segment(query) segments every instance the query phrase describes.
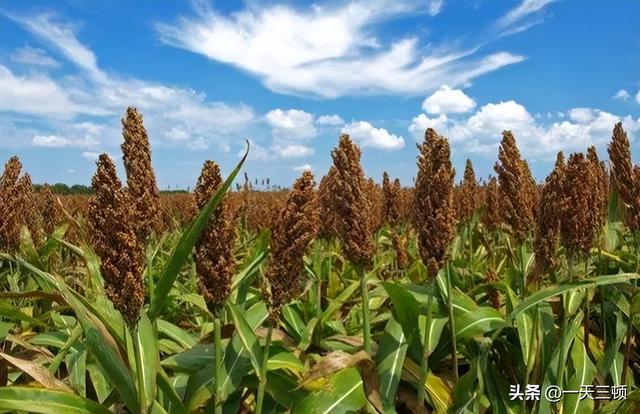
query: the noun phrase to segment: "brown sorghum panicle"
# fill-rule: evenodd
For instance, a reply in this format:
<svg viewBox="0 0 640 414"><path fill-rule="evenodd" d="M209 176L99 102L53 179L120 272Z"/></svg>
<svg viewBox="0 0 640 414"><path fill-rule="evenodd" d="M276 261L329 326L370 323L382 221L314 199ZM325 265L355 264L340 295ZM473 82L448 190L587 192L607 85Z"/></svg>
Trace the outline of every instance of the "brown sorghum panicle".
<svg viewBox="0 0 640 414"><path fill-rule="evenodd" d="M560 237L560 224L564 195L563 183L565 166L563 152L557 153L556 163L554 169L546 179L545 183L542 189L540 200L536 217L536 233L533 245L535 256L536 267L529 281L539 283L545 273L556 268L557 264L557 257L556 253Z"/></svg>
<svg viewBox="0 0 640 414"><path fill-rule="evenodd" d="M599 217L602 225L604 225L607 217L608 209L609 187L609 179L608 172L604 163L600 161L595 147L593 145L587 149L587 159L593 163L594 171L597 175L599 186L593 191L597 191L598 204L600 205L601 213Z"/></svg>
<svg viewBox="0 0 640 414"><path fill-rule="evenodd" d="M513 135L510 131L504 131L502 140L499 150L499 163L495 164L494 168L498 176L501 201L504 221L510 226L512 234L518 242L523 242L533 228L535 208L537 201L537 187L526 162L522 160Z"/></svg>
<svg viewBox="0 0 640 414"><path fill-rule="evenodd" d="M284 205L278 214L278 218L273 228L270 246L271 252L271 258L266 273L270 288L269 300L271 317L274 322L278 320L281 308L299 295L302 289L301 275L304 269L304 255L312 241L317 235L319 223L319 213L315 190L315 182L312 172L306 171L297 179L288 195Z"/></svg>
<svg viewBox="0 0 640 414"><path fill-rule="evenodd" d="M59 204L56 197L48 184L44 184L40 196L39 202L40 208L40 212L42 219L43 230L47 236L51 236L55 230L61 223L61 217L62 215Z"/></svg>
<svg viewBox="0 0 640 414"><path fill-rule="evenodd" d="M383 183L382 185L384 205L384 222L392 226L395 226L399 224L400 220L400 205L401 189L400 182L397 178L392 185L390 181L388 173L385 171L383 174Z"/></svg>
<svg viewBox="0 0 640 414"><path fill-rule="evenodd" d="M232 214L225 196L209 220L205 229L196 243L194 259L199 280L200 291L209 309L214 313L218 312L224 305L230 294L235 261L233 254L236 234ZM195 189L196 206L201 210L221 186L223 182L219 167L215 162L209 160L204 163L202 171Z"/></svg>
<svg viewBox="0 0 640 414"><path fill-rule="evenodd" d="M374 180L371 177L366 180L365 190L366 189L365 193L370 205L369 216L369 220L371 228L375 233L384 223L384 197L383 192L380 186L376 184Z"/></svg>
<svg viewBox="0 0 640 414"><path fill-rule="evenodd" d="M408 265L409 260L407 254L406 237L399 234L397 231L393 230L391 234L392 245L396 255L396 264L399 269L406 269Z"/></svg>
<svg viewBox="0 0 640 414"><path fill-rule="evenodd" d="M563 205L561 210L560 227L561 240L569 257L581 257L587 255L591 248L595 246L602 229L602 216L601 200L599 192L599 174L600 166L593 163L581 153L575 153L570 156L566 167L563 188Z"/></svg>
<svg viewBox="0 0 640 414"><path fill-rule="evenodd" d="M434 129L428 128L425 134L425 141L417 146L420 152L418 159L418 173L416 181L413 209L414 215L414 225L418 234L418 248L421 258L431 277L435 277L447 258L447 250L454 235L455 221L453 206L453 181L455 173L451 165L449 144L446 138L440 136Z"/></svg>
<svg viewBox="0 0 640 414"><path fill-rule="evenodd" d="M337 232L337 220L336 213L334 210L335 201L334 200L336 189L336 171L335 166L332 165L326 175L321 180L318 187L318 201L320 212L320 216L322 219L320 222L320 227L318 236L321 238L328 239L334 237Z"/></svg>
<svg viewBox="0 0 640 414"><path fill-rule="evenodd" d="M479 204L480 199L479 194L479 190L475 174L471 160L467 158L466 162L463 180L460 186L457 190L455 199L456 203L456 218L460 221L466 221L470 220Z"/></svg>
<svg viewBox="0 0 640 414"><path fill-rule="evenodd" d="M636 231L640 230L640 174L636 174L631 159L630 147L626 132L624 131L621 121L614 126L612 139L608 148L611 170L611 181L625 205L625 222L631 231Z"/></svg>
<svg viewBox="0 0 640 414"><path fill-rule="evenodd" d="M159 193L151 160L151 151L148 137L143 122L143 117L136 109L131 107L127 109L126 117L122 119L124 140L122 147L124 165L126 170L128 190L131 196L135 206L136 234L143 242L152 231L160 229L160 222Z"/></svg>
<svg viewBox="0 0 640 414"><path fill-rule="evenodd" d="M11 252L17 248L19 244L20 231L22 223L17 204L19 199L16 186L17 186L22 166L17 156L12 156L5 165L3 174L0 178L0 251Z"/></svg>
<svg viewBox="0 0 640 414"><path fill-rule="evenodd" d="M20 226L25 226L28 230L32 240L38 246L42 240L41 219L38 209L37 201L36 200L30 175L26 173L17 181L16 188L15 186L17 195L16 206L20 209L16 211L19 215Z"/></svg>
<svg viewBox="0 0 640 414"><path fill-rule="evenodd" d="M370 221L371 205L367 197L366 188L366 181L360 163L360 150L351 140L348 135L342 135L337 148L332 151L332 156L335 168L334 194L331 200L332 208L336 212L337 232L343 243L346 256L352 263L367 268L371 263L376 250L372 235L372 225Z"/></svg>
<svg viewBox="0 0 640 414"><path fill-rule="evenodd" d="M484 189L484 209L481 218L483 225L490 231L495 231L500 227L502 216L501 214L502 210L500 203L500 193L496 177L490 177L490 178Z"/></svg>
<svg viewBox="0 0 640 414"><path fill-rule="evenodd" d="M133 325L138 319L145 295L143 282L144 260L144 247L136 235L135 216L133 209L132 201L128 192L122 188L121 183L116 174L114 163L107 154L101 154L97 163L97 170L92 180L94 192L89 201L88 222L91 229L93 246L101 261L101 270L105 283L105 291L108 298L113 302L114 306L122 315L129 325Z"/></svg>

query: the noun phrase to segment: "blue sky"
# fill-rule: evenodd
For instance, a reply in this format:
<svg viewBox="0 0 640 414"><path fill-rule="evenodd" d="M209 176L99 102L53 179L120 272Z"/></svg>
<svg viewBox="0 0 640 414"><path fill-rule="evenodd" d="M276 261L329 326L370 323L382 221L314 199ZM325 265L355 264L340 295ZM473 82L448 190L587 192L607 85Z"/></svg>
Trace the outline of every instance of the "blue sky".
<svg viewBox="0 0 640 414"><path fill-rule="evenodd" d="M479 176L491 174L502 129L512 129L538 180L545 177L558 150L579 151L596 144L602 159L615 122L622 121L632 141L634 156L639 155L640 111L640 1L587 2L539 0L499 1L478 0L362 1L322 2L224 1L0 2L0 159L17 153L35 182L89 183L98 153L107 152L120 161L121 118L127 106L136 106L143 113L153 146L153 159L161 188L193 186L204 159L215 159L228 172L237 160L246 137L253 144L246 170L251 177L268 178L286 187L303 169L311 168L319 177L331 163L330 152L342 132L349 133L362 148L365 172L379 181L384 170L409 186L415 173L416 144L429 126L450 138L455 167L462 172L465 158L472 158Z"/></svg>

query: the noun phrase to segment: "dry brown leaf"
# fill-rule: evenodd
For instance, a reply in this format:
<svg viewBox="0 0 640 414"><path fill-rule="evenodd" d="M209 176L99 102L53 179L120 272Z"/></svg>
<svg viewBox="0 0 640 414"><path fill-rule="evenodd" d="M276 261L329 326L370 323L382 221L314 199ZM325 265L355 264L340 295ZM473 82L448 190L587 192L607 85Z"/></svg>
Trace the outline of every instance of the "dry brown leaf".
<svg viewBox="0 0 640 414"><path fill-rule="evenodd" d="M44 367L33 362L13 357L4 353L0 353L0 356L13 365L30 376L36 381L48 389L50 389L73 393L73 390L61 381L59 380Z"/></svg>

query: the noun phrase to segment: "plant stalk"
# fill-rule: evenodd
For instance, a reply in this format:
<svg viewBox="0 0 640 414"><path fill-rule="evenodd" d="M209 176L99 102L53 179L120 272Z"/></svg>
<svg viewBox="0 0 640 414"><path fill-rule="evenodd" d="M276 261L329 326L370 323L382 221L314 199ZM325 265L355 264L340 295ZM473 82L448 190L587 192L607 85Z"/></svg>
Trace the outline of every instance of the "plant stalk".
<svg viewBox="0 0 640 414"><path fill-rule="evenodd" d="M628 367L632 348L633 324L634 315L632 313L630 308L629 314L629 318L626 336L625 348L623 361L623 368L622 372L621 377L622 384L628 384ZM635 238L636 266L635 272L638 273L640 270L640 257L637 256L640 255L640 240L638 235L635 235L634 240ZM634 285L637 286L637 281L634 281Z"/></svg>
<svg viewBox="0 0 640 414"><path fill-rule="evenodd" d="M261 367L261 371L259 377L260 382L258 391L255 414L261 414L263 405L265 391L267 380L266 376L267 372L267 365L269 357L269 352L272 336L273 329L273 325L270 321L268 329L265 346L263 352L263 359Z"/></svg>
<svg viewBox="0 0 640 414"><path fill-rule="evenodd" d="M563 388L563 383L564 371L565 365L563 355L565 344L565 333L567 329L568 310L567 303L567 297L564 292L562 295L562 320L560 330L560 346L558 352L558 365L556 383L557 387ZM571 255L568 258L568 269L569 283L573 282L573 261Z"/></svg>
<svg viewBox="0 0 640 414"><path fill-rule="evenodd" d="M423 341L423 349L420 370L420 377L418 385L418 403L422 406L425 396L425 384L428 374L428 360L430 353L430 334L431 316L432 312L431 309L433 301L433 286L434 278L429 283L428 287L429 295L427 303L427 308L425 329Z"/></svg>
<svg viewBox="0 0 640 414"><path fill-rule="evenodd" d="M362 266L357 266L357 271L359 275L360 281L362 304L363 322L362 322L364 350L370 354L371 352L370 321L369 303L368 290L366 280L366 274Z"/></svg>
<svg viewBox="0 0 640 414"><path fill-rule="evenodd" d="M455 324L453 312L452 296L453 294L450 271L450 267L447 261L446 266L447 295L447 303L448 307L449 319L451 331L452 353L452 360L454 381L457 382L458 380L458 369L457 346Z"/></svg>
<svg viewBox="0 0 640 414"><path fill-rule="evenodd" d="M215 395L214 397L215 407L214 414L222 414L222 380L223 376L222 371L222 363L223 357L221 335L221 320L220 315L221 311L217 311L214 317L214 357L215 367L214 371L215 387Z"/></svg>

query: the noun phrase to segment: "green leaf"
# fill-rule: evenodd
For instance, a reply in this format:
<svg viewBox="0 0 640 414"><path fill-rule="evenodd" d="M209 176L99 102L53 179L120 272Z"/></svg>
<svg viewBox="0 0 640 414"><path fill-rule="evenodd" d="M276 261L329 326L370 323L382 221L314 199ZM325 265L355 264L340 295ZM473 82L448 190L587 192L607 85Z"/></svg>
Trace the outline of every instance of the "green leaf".
<svg viewBox="0 0 640 414"><path fill-rule="evenodd" d="M303 372L305 368L303 363L294 354L283 349L278 349L278 347L271 347L270 351L270 355L267 364L267 370L271 371L273 370L284 369L294 373L298 373L299 374Z"/></svg>
<svg viewBox="0 0 640 414"><path fill-rule="evenodd" d="M21 411L27 409L30 413L51 414L111 414L110 410L88 399L68 393L57 391L37 388L19 387L2 387L0 390L0 410L8 410Z"/></svg>
<svg viewBox="0 0 640 414"><path fill-rule="evenodd" d="M571 359L575 372L568 382L568 388L572 390L580 390L581 386L592 384L596 371L595 367L588 356L583 342L578 338L575 339L571 351ZM580 399L580 394L568 394L564 397L563 410L563 414L576 414L588 412L593 412L594 406L594 401L589 398Z"/></svg>
<svg viewBox="0 0 640 414"><path fill-rule="evenodd" d="M227 309L233 320L236 329L236 333L242 342L244 348L248 351L248 355L251 362L257 375L259 375L261 370L261 363L263 356L261 345L254 331L245 318L241 310L236 305L229 303L227 305Z"/></svg>
<svg viewBox="0 0 640 414"><path fill-rule="evenodd" d="M170 338L180 345L184 349L189 349L196 345L196 340L192 334L173 324L169 322L162 319L158 319L156 323L157 323L158 333Z"/></svg>
<svg viewBox="0 0 640 414"><path fill-rule="evenodd" d="M343 414L356 412L362 408L366 403L366 399L363 387L363 382L356 368L346 368L333 375L329 380L326 389L318 391L312 392L299 403L294 406L293 414Z"/></svg>
<svg viewBox="0 0 640 414"><path fill-rule="evenodd" d="M180 353L170 356L162 361L162 366L177 372L182 372L192 374L196 372L204 366L210 364L213 371L214 357L214 351L213 344L197 344L192 348Z"/></svg>
<svg viewBox="0 0 640 414"><path fill-rule="evenodd" d="M120 355L105 338L100 330L92 324L83 326L85 332L86 342L93 355L107 376L109 383L114 385L118 391L120 397L127 407L133 412L140 412L136 389L131 373L125 364Z"/></svg>
<svg viewBox="0 0 640 414"><path fill-rule="evenodd" d="M136 363L136 371L138 379L138 400L143 413L149 412L156 397L156 378L159 366L158 342L157 341L154 327L146 314L143 313L140 318L134 330L133 337L133 341Z"/></svg>
<svg viewBox="0 0 640 414"><path fill-rule="evenodd" d="M393 407L396 394L400 380L408 345L403 332L402 328L394 319L390 319L383 334L376 357L378 371L380 379L380 391L385 407Z"/></svg>
<svg viewBox="0 0 640 414"><path fill-rule="evenodd" d="M390 298L393 304L393 315L397 322L401 325L405 335L407 343L411 343L418 333L418 317L420 313L419 303L411 293L405 288L397 283L385 282L383 286Z"/></svg>
<svg viewBox="0 0 640 414"><path fill-rule="evenodd" d="M460 340L470 339L476 336L485 334L490 331L500 328L504 325L504 318L496 309L489 307L482 307L471 313L467 313L461 316L455 318L456 338Z"/></svg>
<svg viewBox="0 0 640 414"><path fill-rule="evenodd" d="M510 326L518 315L537 304L544 302L550 298L575 289L586 289L601 286L623 283L627 282L631 280L640 278L640 275L636 273L620 273L622 274L598 276L594 278L587 279L577 282L551 286L540 290L529 296L516 307L508 316L504 326ZM501 328L493 334L493 339L497 338L501 331Z"/></svg>
<svg viewBox="0 0 640 414"><path fill-rule="evenodd" d="M197 240L207 224L209 217L213 214L237 175L246 159L249 151L249 146L241 160L218 190L201 210L193 222L182 235L177 244L175 245L171 255L162 273L156 286L151 304L148 311L149 318L153 320L157 318L177 277L180 270L190 255Z"/></svg>

